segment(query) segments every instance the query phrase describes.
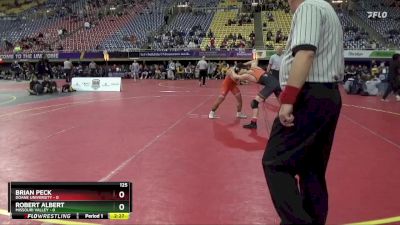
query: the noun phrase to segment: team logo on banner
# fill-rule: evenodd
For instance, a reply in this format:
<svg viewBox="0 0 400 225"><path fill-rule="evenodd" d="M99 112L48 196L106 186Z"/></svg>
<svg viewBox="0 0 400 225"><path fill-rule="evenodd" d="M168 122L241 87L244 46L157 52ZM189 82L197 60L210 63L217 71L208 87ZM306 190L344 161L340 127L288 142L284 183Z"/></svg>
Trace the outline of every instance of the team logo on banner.
<svg viewBox="0 0 400 225"><path fill-rule="evenodd" d="M91 87L95 90L99 89L100 87L100 79L93 79L92 82L92 86Z"/></svg>

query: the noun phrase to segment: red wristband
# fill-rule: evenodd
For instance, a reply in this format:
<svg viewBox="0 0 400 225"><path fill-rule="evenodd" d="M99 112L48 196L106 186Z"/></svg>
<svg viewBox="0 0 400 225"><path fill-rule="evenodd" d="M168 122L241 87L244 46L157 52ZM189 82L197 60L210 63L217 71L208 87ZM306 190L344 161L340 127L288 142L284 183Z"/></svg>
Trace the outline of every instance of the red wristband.
<svg viewBox="0 0 400 225"><path fill-rule="evenodd" d="M279 97L281 104L294 104L296 101L298 95L301 89L293 86L287 85L284 90L280 95Z"/></svg>

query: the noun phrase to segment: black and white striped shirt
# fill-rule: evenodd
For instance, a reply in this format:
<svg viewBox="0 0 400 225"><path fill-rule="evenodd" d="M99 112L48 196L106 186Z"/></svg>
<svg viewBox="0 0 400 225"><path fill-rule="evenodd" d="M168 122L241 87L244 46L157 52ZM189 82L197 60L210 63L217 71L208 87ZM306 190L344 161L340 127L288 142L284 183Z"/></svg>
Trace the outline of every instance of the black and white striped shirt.
<svg viewBox="0 0 400 225"><path fill-rule="evenodd" d="M290 32L280 70L280 82L281 86L285 86L287 82L295 54L300 50L311 50L315 51L315 55L313 63L306 81L310 82L329 83L343 80L344 69L343 29L335 11L329 3L323 0L306 0L299 5L293 16Z"/></svg>

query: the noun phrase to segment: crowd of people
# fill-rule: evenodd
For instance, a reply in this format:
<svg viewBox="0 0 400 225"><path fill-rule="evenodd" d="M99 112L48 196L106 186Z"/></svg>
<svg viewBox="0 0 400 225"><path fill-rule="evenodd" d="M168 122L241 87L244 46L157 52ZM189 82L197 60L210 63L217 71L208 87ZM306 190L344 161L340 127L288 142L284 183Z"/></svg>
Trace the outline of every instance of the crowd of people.
<svg viewBox="0 0 400 225"><path fill-rule="evenodd" d="M281 29L279 29L276 31L275 38L275 43L282 43L283 41L287 41L288 38L289 37L284 35ZM268 41L272 41L273 39L273 34L271 30L268 30L266 36L266 40Z"/></svg>
<svg viewBox="0 0 400 225"><path fill-rule="evenodd" d="M179 61L170 60L169 62L150 64L144 62L140 63L135 60L129 68L130 73L126 73L126 78L141 79L163 79L176 80L195 79L199 78L200 74L200 68L194 63L190 61L184 64ZM207 62L207 75L208 79L224 79L227 71L230 65L224 61L217 62Z"/></svg>
<svg viewBox="0 0 400 225"><path fill-rule="evenodd" d="M259 1L259 3L257 6L257 11L266 11L283 10L287 13L291 12L288 4L287 1L283 0L266 0L264 1ZM244 8L249 11L253 8L252 3L255 1L249 0L244 0L243 3Z"/></svg>
<svg viewBox="0 0 400 225"><path fill-rule="evenodd" d="M215 49L219 47L219 49L226 49L224 50L236 48L234 49L254 48L255 44L255 37L254 30L247 38L247 40L241 33L235 34L237 33L229 33L231 34L225 36L220 45L220 46L216 46L216 44L215 37L211 37L209 45L207 45L206 50L211 50Z"/></svg>
<svg viewBox="0 0 400 225"><path fill-rule="evenodd" d="M159 62L139 62L135 61L131 64L114 64L110 65L104 64L98 64L93 61L89 63L73 62L69 59L65 60L63 64L57 63L50 63L46 57L45 57L36 63L32 63L26 62L20 63L17 61L13 62L8 68L3 68L0 75L0 79L16 80L18 81L27 80L31 80L35 77L40 80L41 80L48 76L51 79L66 79L67 83L70 83L72 77L98 77L119 76L124 78L147 79L168 79L173 80L194 79L199 77L199 68L197 68L195 62L187 62L173 61L157 63ZM207 77L210 79L224 79L226 71L229 67L228 63L224 61L214 62L209 61L207 68ZM236 60L233 64L237 64Z"/></svg>
<svg viewBox="0 0 400 225"><path fill-rule="evenodd" d="M186 32L175 29L168 31L160 32L154 35L153 40L150 40L150 47L153 49L163 49L182 48L180 49L187 48L192 49L199 48L202 38L206 37L206 32L204 28L200 25L194 25L186 34Z"/></svg>
<svg viewBox="0 0 400 225"><path fill-rule="evenodd" d="M242 26L244 24L253 24L254 18L254 13L242 13L237 15L237 18L233 19L228 19L226 24L224 25L227 26L235 25Z"/></svg>
<svg viewBox="0 0 400 225"><path fill-rule="evenodd" d="M130 10L137 5L142 5L146 8L147 3L134 0L89 0L82 5L78 0L73 0L69 1L62 1L55 3L52 2L48 3L40 4L32 9L30 14L26 14L18 15L16 22L17 26L20 26L19 22L34 20L49 20L53 19L57 20L68 19L69 23L73 23L75 25L69 25L70 30L66 27L58 27L56 31L33 33L29 36L23 37L17 41L13 42L4 37L2 40L2 51L10 52L12 51L16 52L27 51L47 51L64 50L64 46L61 44L61 40L66 37L68 34L80 29L91 29L108 16L112 15L117 16L122 16L128 14ZM51 32L57 32L57 38L54 38L54 36Z"/></svg>
<svg viewBox="0 0 400 225"><path fill-rule="evenodd" d="M388 77L394 72L390 70L390 66L397 65L399 64L400 60L394 60L394 62L391 62L389 67L387 63L383 62L379 63L373 61L371 66L358 64L360 65L346 65L345 71L344 86L345 91L349 94L357 95L370 96L385 96L384 99L386 99L387 95L386 93L391 83L395 83L395 87L400 86L400 82L396 80L400 80L400 74L396 75L394 77ZM400 92L397 97L400 101ZM394 88L396 90L398 89Z"/></svg>
<svg viewBox="0 0 400 225"><path fill-rule="evenodd" d="M74 91L68 86L59 90L53 79L66 79L66 83L69 84L72 77L98 77L119 76L125 78L138 80L155 79L175 80L198 79L200 75L200 70L195 62L183 62L170 60L169 62L141 62L135 61L131 64L116 64L110 65L98 64L93 61L89 63L74 63L70 60L66 60L63 64L55 63L50 63L45 55L38 63L22 62L24 63L13 62L7 70L3 69L0 75L0 79L30 80L29 92L34 95L38 94L55 93L59 91ZM363 64L348 64L345 69L344 86L345 91L349 94L368 96L383 96L387 91L391 83L395 83L393 90L397 90L397 84L400 88L400 76L388 77L390 69L388 63L373 61L371 65ZM224 61L214 62L210 60L207 64L207 79L224 79L229 68L237 64L236 60L232 65ZM400 99L400 93L399 93L397 98Z"/></svg>

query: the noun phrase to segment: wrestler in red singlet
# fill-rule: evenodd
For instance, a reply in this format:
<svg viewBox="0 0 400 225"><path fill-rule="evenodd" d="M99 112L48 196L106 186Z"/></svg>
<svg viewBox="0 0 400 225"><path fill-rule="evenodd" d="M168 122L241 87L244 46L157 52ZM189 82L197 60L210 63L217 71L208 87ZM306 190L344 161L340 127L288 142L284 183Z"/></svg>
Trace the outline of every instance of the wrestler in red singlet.
<svg viewBox="0 0 400 225"><path fill-rule="evenodd" d="M212 119L218 118L215 114L215 112L218 108L219 106L224 100L227 94L230 92L234 95L237 100L237 110L236 117L239 118L247 118L247 116L246 115L242 113L242 98L241 93L238 87L237 88L237 83L232 77L232 72L233 68L229 69L231 70L228 70L225 78L222 84L221 89L221 94L217 99L212 108L212 109L209 114L209 118Z"/></svg>

